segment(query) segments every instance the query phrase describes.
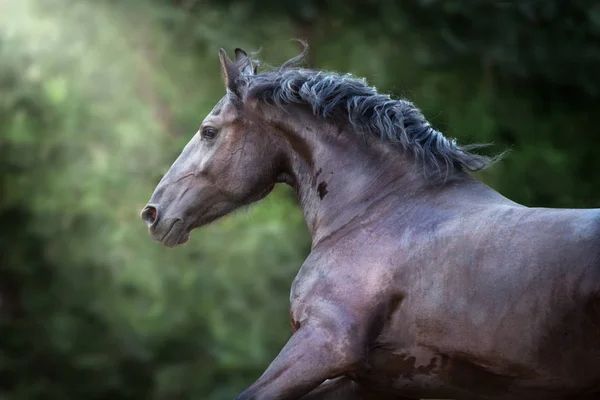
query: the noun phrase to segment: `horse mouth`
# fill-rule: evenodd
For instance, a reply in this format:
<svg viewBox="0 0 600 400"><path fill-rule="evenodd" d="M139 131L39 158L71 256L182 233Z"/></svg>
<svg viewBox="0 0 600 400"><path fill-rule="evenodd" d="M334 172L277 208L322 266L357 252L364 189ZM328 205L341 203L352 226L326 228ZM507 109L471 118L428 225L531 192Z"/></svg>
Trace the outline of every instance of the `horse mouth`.
<svg viewBox="0 0 600 400"><path fill-rule="evenodd" d="M165 233L162 233L151 229L150 233L152 238L159 243L166 247L172 248L185 243L189 240L189 232L186 228L182 220L178 219L174 219L167 228L161 231Z"/></svg>
<svg viewBox="0 0 600 400"><path fill-rule="evenodd" d="M189 241L190 235L193 230L206 226L214 222L238 207L236 203L226 203L220 202L212 208L201 214L201 216L190 222L180 218L172 219L161 221L154 226L150 226L150 235L155 241L166 247L172 248L183 244Z"/></svg>

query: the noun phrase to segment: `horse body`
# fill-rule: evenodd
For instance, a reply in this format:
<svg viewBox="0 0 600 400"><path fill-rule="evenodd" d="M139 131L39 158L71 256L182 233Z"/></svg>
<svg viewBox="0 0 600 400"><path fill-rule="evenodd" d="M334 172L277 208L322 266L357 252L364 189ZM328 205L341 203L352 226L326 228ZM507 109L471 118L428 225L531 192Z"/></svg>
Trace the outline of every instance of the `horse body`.
<svg viewBox="0 0 600 400"><path fill-rule="evenodd" d="M154 239L170 247L186 242L190 231L267 195L276 183L287 183L295 190L313 239L312 249L292 285L290 315L294 334L263 375L236 399L377 400L433 398L493 400L598 398L600 389L600 210L568 210L529 208L514 203L463 171L483 169L489 162L484 157L473 155L432 129L412 104L379 95L361 81L284 66L273 73L257 74L245 52L236 49L236 64L221 53L221 64L228 94L213 110L160 183L142 214Z"/></svg>
<svg viewBox="0 0 600 400"><path fill-rule="evenodd" d="M314 248L300 272L292 290L292 315L301 320L305 309L320 299L347 303L350 296L359 299L365 313L360 319L371 324L365 365L352 374L353 379L366 386L417 398L531 399L542 394L545 399L563 399L582 392L581 387L591 390L600 382L600 308L594 310L594 304L600 304L600 210L559 210L521 207L503 198L484 185L469 182L473 195L449 190L444 197L436 196L436 204L418 202L410 213L398 213L392 206L389 215L364 216L338 237L333 236ZM337 294L339 282L344 282L341 293Z"/></svg>

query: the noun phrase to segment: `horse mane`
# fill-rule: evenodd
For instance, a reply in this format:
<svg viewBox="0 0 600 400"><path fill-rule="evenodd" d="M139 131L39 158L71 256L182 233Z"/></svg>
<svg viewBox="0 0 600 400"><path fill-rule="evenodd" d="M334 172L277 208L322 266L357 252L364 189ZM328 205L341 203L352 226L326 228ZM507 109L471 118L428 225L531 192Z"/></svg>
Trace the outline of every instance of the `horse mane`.
<svg viewBox="0 0 600 400"><path fill-rule="evenodd" d="M274 70L241 77L247 86L246 96L258 99L282 109L287 105L300 104L308 105L315 116L334 122L344 120L349 121L356 133L377 135L385 142L398 145L404 150L412 153L417 160L421 160L428 171L444 174L457 170L480 171L493 164L500 156L492 158L469 151L487 146L486 144L458 145L455 139L446 138L441 132L433 128L418 108L410 101L403 99L393 99L388 95L379 94L375 87L369 86L364 78L356 78L352 75L297 67L303 61L307 50L306 45L304 52L288 61Z"/></svg>

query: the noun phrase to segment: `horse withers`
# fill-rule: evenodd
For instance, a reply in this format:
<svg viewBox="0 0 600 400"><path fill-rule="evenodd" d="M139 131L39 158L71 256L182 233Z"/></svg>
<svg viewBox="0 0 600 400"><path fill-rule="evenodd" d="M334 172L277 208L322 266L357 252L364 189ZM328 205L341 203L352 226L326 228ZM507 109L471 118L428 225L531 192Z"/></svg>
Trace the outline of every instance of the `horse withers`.
<svg viewBox="0 0 600 400"><path fill-rule="evenodd" d="M276 183L286 183L294 189L312 236L312 248L293 283L291 293L292 336L261 377L236 399L409 399L432 398L518 400L600 399L600 210L528 208L511 201L467 173L489 167L494 160L474 153L475 146L460 146L432 127L412 102L390 98L352 76L296 67L302 55L271 71L258 73L251 58L238 48L234 62L221 50L219 55L226 93L206 118L156 188L142 215L152 238L170 248L186 242L191 231L268 195Z"/></svg>

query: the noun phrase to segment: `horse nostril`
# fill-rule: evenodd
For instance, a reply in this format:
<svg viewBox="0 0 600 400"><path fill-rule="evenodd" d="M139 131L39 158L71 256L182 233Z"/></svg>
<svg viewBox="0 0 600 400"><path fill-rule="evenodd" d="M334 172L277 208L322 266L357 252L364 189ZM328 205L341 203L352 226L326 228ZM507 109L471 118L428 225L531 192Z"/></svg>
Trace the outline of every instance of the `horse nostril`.
<svg viewBox="0 0 600 400"><path fill-rule="evenodd" d="M158 212L156 207L152 206L149 205L144 208L141 214L141 217L144 222L148 225L152 225L157 221L158 217Z"/></svg>

